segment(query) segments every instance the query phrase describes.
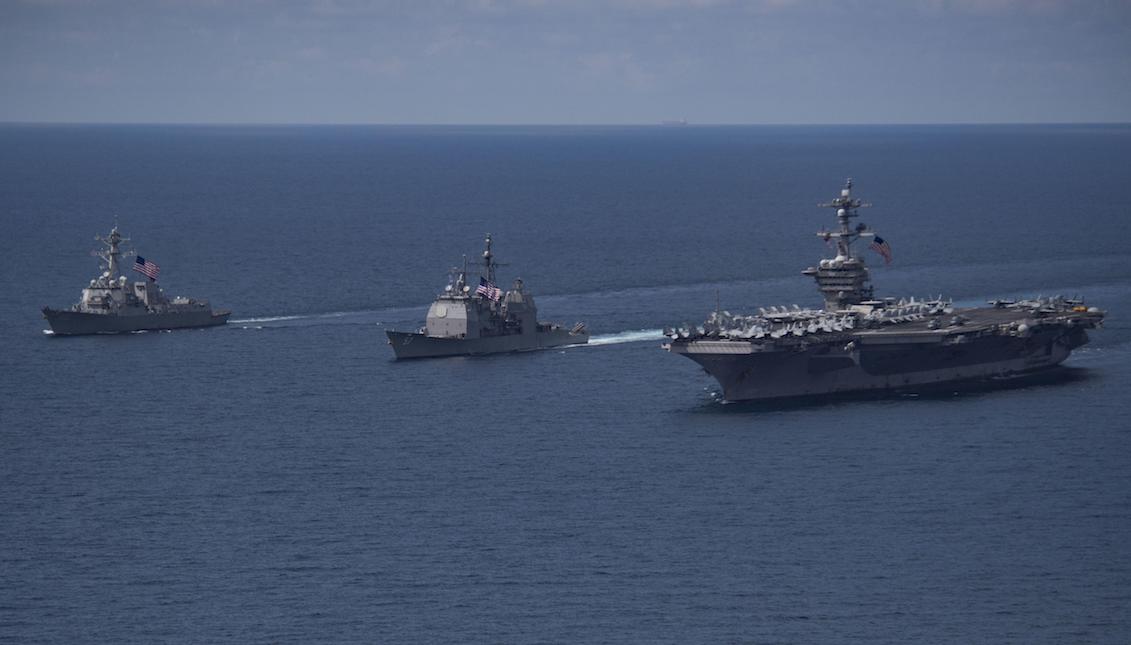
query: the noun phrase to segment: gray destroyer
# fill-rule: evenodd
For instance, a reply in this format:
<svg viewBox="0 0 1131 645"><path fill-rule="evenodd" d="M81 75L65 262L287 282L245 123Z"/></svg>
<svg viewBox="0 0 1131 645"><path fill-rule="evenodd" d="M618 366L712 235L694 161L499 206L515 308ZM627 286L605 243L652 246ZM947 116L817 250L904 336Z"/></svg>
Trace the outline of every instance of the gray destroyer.
<svg viewBox="0 0 1131 645"><path fill-rule="evenodd" d="M703 325L665 330L665 349L695 361L721 384L726 401L782 399L854 392L892 391L958 382L1009 379L1027 376L1059 365L1076 348L1088 343L1087 330L1102 326L1104 312L1077 299L1054 297L1015 301L992 301L989 307L955 308L949 299L875 298L864 260L854 252L853 242L869 238L871 247L890 258L890 247L864 225L850 226L850 222L866 204L853 196L850 179L837 199L820 206L835 208L838 230L817 233L836 248L836 255L802 272L815 279L824 297L824 309L803 309L797 306L761 308L759 315L733 315L717 308Z"/></svg>
<svg viewBox="0 0 1131 645"><path fill-rule="evenodd" d="M129 283L127 277L119 274L120 259L124 255L119 246L128 239L123 238L115 225L108 236L95 238L105 246L94 253L104 261L103 272L83 289L80 301L68 309L43 308L42 312L54 335L75 335L121 333L148 330L206 327L225 324L231 312L224 310L213 310L207 301L183 297L167 298L156 282L156 266L139 258L135 268L147 275L145 280Z"/></svg>
<svg viewBox="0 0 1131 645"><path fill-rule="evenodd" d="M428 310L425 327L416 332L387 331L388 342L399 359L488 354L530 350L587 343L590 336L581 322L569 329L550 323L538 321L535 301L520 279L515 280L511 289L504 294L495 284L496 263L491 249L492 239L488 234L482 264L484 275L480 275L478 285L469 284L466 260L462 269L453 269L447 286L436 298Z"/></svg>

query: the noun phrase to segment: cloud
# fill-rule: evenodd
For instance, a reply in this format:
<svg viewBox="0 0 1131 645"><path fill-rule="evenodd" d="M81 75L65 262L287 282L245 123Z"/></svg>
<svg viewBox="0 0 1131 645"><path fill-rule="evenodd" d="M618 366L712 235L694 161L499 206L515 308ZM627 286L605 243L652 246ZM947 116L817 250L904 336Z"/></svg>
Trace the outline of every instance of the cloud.
<svg viewBox="0 0 1131 645"><path fill-rule="evenodd" d="M657 77L642 66L631 52L598 52L586 54L579 57L578 61L586 72L593 76L606 80L624 84L637 89L644 89L653 86Z"/></svg>
<svg viewBox="0 0 1131 645"><path fill-rule="evenodd" d="M428 56L438 56L448 54L458 54L471 49L489 48L492 42L486 38L469 35L460 27L447 27L439 30L429 41L424 50Z"/></svg>
<svg viewBox="0 0 1131 645"><path fill-rule="evenodd" d="M403 74L406 66L403 60L397 56L379 58L369 57L362 57L353 59L347 62L347 67L357 71L367 76L397 77Z"/></svg>
<svg viewBox="0 0 1131 645"><path fill-rule="evenodd" d="M308 62L313 62L325 60L327 56L326 52L321 47L313 46L311 47L304 47L295 52L295 58L298 60Z"/></svg>
<svg viewBox="0 0 1131 645"><path fill-rule="evenodd" d="M630 8L649 9L703 9L717 6L733 4L733 0L614 0L614 4Z"/></svg>
<svg viewBox="0 0 1131 645"><path fill-rule="evenodd" d="M996 14L1021 12L1032 13L1044 13L1056 11L1067 8L1072 4L1074 0L920 0L920 5L927 10L938 13Z"/></svg>
<svg viewBox="0 0 1131 645"><path fill-rule="evenodd" d="M115 71L105 67L97 67L78 74L79 83L86 87L103 88L113 86L118 80L118 75Z"/></svg>
<svg viewBox="0 0 1131 645"><path fill-rule="evenodd" d="M549 5L549 0L463 0L464 6L468 9L481 12L498 13L508 11L516 8L521 9L532 7L541 7Z"/></svg>
<svg viewBox="0 0 1131 645"><path fill-rule="evenodd" d="M93 4L94 0L18 0L17 4L35 7L72 7L76 6L89 5Z"/></svg>

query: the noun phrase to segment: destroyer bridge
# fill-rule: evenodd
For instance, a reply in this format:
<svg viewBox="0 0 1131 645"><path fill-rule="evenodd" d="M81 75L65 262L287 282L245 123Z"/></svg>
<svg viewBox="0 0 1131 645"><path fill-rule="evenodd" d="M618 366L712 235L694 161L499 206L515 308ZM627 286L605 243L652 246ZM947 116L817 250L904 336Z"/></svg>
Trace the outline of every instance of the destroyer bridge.
<svg viewBox="0 0 1131 645"><path fill-rule="evenodd" d="M664 331L671 340L664 348L696 361L722 385L727 400L767 399L857 391L894 389L908 386L990 378L1012 378L1055 366L1088 340L1086 330L1102 326L1104 312L1079 300L1060 296L1019 301L993 301L990 307L956 308L941 296L931 299L875 299L864 260L855 254L852 243L862 238L879 239L864 225L848 226L863 202L852 197L850 180L837 199L823 205L836 208L840 230L817 233L825 240L835 240L837 255L803 272L814 277L825 300L825 309L808 309L797 306L760 308L757 315L736 315L716 309L701 327L689 325ZM890 248L880 249L889 258Z"/></svg>

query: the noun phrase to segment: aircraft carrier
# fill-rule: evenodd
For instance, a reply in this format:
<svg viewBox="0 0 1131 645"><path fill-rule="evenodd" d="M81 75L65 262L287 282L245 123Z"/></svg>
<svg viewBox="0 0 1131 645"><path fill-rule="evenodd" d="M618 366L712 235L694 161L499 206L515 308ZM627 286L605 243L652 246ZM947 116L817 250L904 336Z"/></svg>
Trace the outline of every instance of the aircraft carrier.
<svg viewBox="0 0 1131 645"><path fill-rule="evenodd" d="M853 243L869 239L869 247L890 260L890 246L863 224L852 227L850 222L866 204L853 196L850 179L835 200L819 205L835 209L839 229L817 234L836 249L836 255L802 272L815 279L824 298L824 309L805 309L798 306L761 308L757 315L733 315L717 308L701 327L689 325L664 331L670 340L663 348L695 361L721 384L726 401L802 398L841 393L910 390L926 386L1024 377L1058 366L1075 349L1088 342L1087 330L1101 327L1106 313L1077 299L1055 296L1016 301L992 301L988 307L958 308L944 298L875 298L867 266Z"/></svg>
<svg viewBox="0 0 1131 645"><path fill-rule="evenodd" d="M123 255L119 245L127 241L115 226L107 237L96 237L105 247L93 253L104 261L103 272L84 288L79 302L66 309L43 307L42 312L55 336L122 333L147 330L161 330L215 326L225 324L231 311L212 309L208 301L184 297L168 298L156 284L157 266L140 258L134 268L145 274L147 279L130 284L125 275L119 275L120 260Z"/></svg>
<svg viewBox="0 0 1131 645"><path fill-rule="evenodd" d="M490 354L530 350L588 343L589 335L584 324L578 323L569 329L537 320L537 308L532 294L527 291L521 279L517 279L505 294L495 285L497 264L492 253L492 238L488 234L478 285L471 285L468 280L469 272L465 258L463 269L451 270L448 284L431 305L427 314L425 327L416 332L386 331L388 342L398 359Z"/></svg>

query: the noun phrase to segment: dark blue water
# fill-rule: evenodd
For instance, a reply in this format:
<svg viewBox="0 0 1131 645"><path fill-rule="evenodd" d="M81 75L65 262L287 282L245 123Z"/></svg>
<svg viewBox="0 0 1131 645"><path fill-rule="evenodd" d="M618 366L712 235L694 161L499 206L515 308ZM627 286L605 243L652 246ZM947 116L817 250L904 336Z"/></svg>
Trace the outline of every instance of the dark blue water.
<svg viewBox="0 0 1131 645"><path fill-rule="evenodd" d="M1131 251L1128 247L1131 127L546 128L4 126L0 128L0 277L0 642L927 642L1124 643L1131 640ZM949 296L963 302L1024 295L1079 295L1110 312L1109 324L1069 360L1066 375L1018 388L775 407L721 404L717 386L691 362L659 350L658 328L702 320L718 298L732 312L767 304L819 304L816 289L800 272L826 252L812 232L834 222L816 203L834 197L847 175L874 205L863 218L893 244L896 262L872 270L879 293ZM537 294L543 319L589 322L594 346L506 356L393 363L383 330L416 328L451 266L479 253L486 232L493 232L505 282L520 275ZM160 264L166 292L205 297L236 312L228 328L109 337L50 338L38 307L70 304L97 269L88 252L116 219L141 253Z"/></svg>

